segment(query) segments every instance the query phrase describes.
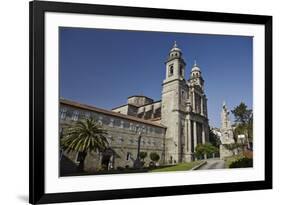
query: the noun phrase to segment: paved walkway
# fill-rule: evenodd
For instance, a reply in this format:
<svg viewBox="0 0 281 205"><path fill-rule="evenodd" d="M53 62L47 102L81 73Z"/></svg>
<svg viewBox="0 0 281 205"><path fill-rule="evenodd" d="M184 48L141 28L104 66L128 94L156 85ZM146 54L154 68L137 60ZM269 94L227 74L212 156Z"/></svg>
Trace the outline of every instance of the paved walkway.
<svg viewBox="0 0 281 205"><path fill-rule="evenodd" d="M225 164L224 160L216 159L209 159L211 160L207 160L207 163L199 168L198 170L214 169L224 169Z"/></svg>

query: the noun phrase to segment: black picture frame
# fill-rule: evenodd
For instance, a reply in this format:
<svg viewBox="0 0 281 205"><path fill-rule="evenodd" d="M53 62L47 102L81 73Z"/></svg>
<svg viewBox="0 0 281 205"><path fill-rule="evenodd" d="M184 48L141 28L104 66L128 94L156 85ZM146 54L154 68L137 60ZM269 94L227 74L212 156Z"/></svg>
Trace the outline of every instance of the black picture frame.
<svg viewBox="0 0 281 205"><path fill-rule="evenodd" d="M84 4L40 1L32 1L29 8L30 14L30 75L29 73L30 81L30 139L29 150L30 154L29 175L29 202L35 204L82 201L101 200L129 198L148 197L175 195L237 191L268 189L272 188L272 16L238 14L207 12L146 8ZM154 18L192 20L202 21L253 24L264 25L265 29L265 123L265 181L256 181L228 183L191 185L160 187L97 191L92 191L64 193L45 193L45 175L44 152L45 148L44 143L45 138L44 134L45 126L45 89L44 66L45 62L44 55L44 38L45 12L79 13L84 14L92 14L118 16L147 17Z"/></svg>

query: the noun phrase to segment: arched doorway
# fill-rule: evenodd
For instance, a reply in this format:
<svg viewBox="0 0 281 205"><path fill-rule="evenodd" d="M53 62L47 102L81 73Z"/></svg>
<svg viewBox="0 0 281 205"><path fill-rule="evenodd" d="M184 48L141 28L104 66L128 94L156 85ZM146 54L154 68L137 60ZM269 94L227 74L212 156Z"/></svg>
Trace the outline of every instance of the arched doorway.
<svg viewBox="0 0 281 205"><path fill-rule="evenodd" d="M101 165L104 169L109 170L114 168L114 161L115 157L114 152L111 148L106 149L103 153L102 151L102 156Z"/></svg>

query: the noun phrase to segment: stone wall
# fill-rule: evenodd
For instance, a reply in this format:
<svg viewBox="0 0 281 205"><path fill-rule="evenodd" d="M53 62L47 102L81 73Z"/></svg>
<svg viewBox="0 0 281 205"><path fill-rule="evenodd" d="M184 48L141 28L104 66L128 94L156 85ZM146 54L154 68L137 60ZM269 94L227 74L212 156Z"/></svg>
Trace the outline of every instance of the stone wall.
<svg viewBox="0 0 281 205"><path fill-rule="evenodd" d="M108 132L107 139L109 143L109 147L114 151L114 163L111 167L115 169L118 167L125 167L127 166L132 167L137 155L138 137L137 129L140 128L142 129L142 133L140 151L147 152L148 155L144 162L148 165L150 161L149 154L152 152L156 152L160 157L159 161L161 164L164 160L164 152L165 128L162 126L157 126L152 123L146 123L132 120L120 117L110 115L102 113L65 105L60 105L60 131L63 127L65 129L70 124L75 123L75 121L86 118L92 117ZM93 171L97 170L101 168L102 160L102 153L91 153L87 155L85 163L85 169L89 171ZM78 163L77 159L78 153L68 153L67 155L73 162Z"/></svg>
<svg viewBox="0 0 281 205"><path fill-rule="evenodd" d="M137 107L135 104L128 104L112 109L113 112L122 113L120 114L128 115L140 118L140 119L144 119L148 120L157 118L161 118L161 101L152 102L151 103L142 105L142 106Z"/></svg>
<svg viewBox="0 0 281 205"><path fill-rule="evenodd" d="M130 104L140 107L138 106L142 106L144 105L153 103L153 100L152 99L145 96L132 96L128 98L128 104Z"/></svg>

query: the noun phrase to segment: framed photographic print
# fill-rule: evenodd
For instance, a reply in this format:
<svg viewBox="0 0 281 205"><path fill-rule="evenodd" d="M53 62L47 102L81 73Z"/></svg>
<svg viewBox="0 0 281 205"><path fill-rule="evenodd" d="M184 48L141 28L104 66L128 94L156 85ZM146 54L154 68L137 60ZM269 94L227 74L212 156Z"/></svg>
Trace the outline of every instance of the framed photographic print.
<svg viewBox="0 0 281 205"><path fill-rule="evenodd" d="M270 16L159 9L68 3L32 1L30 5L30 203L34 204L161 196L251 190L272 188L272 17Z"/></svg>

